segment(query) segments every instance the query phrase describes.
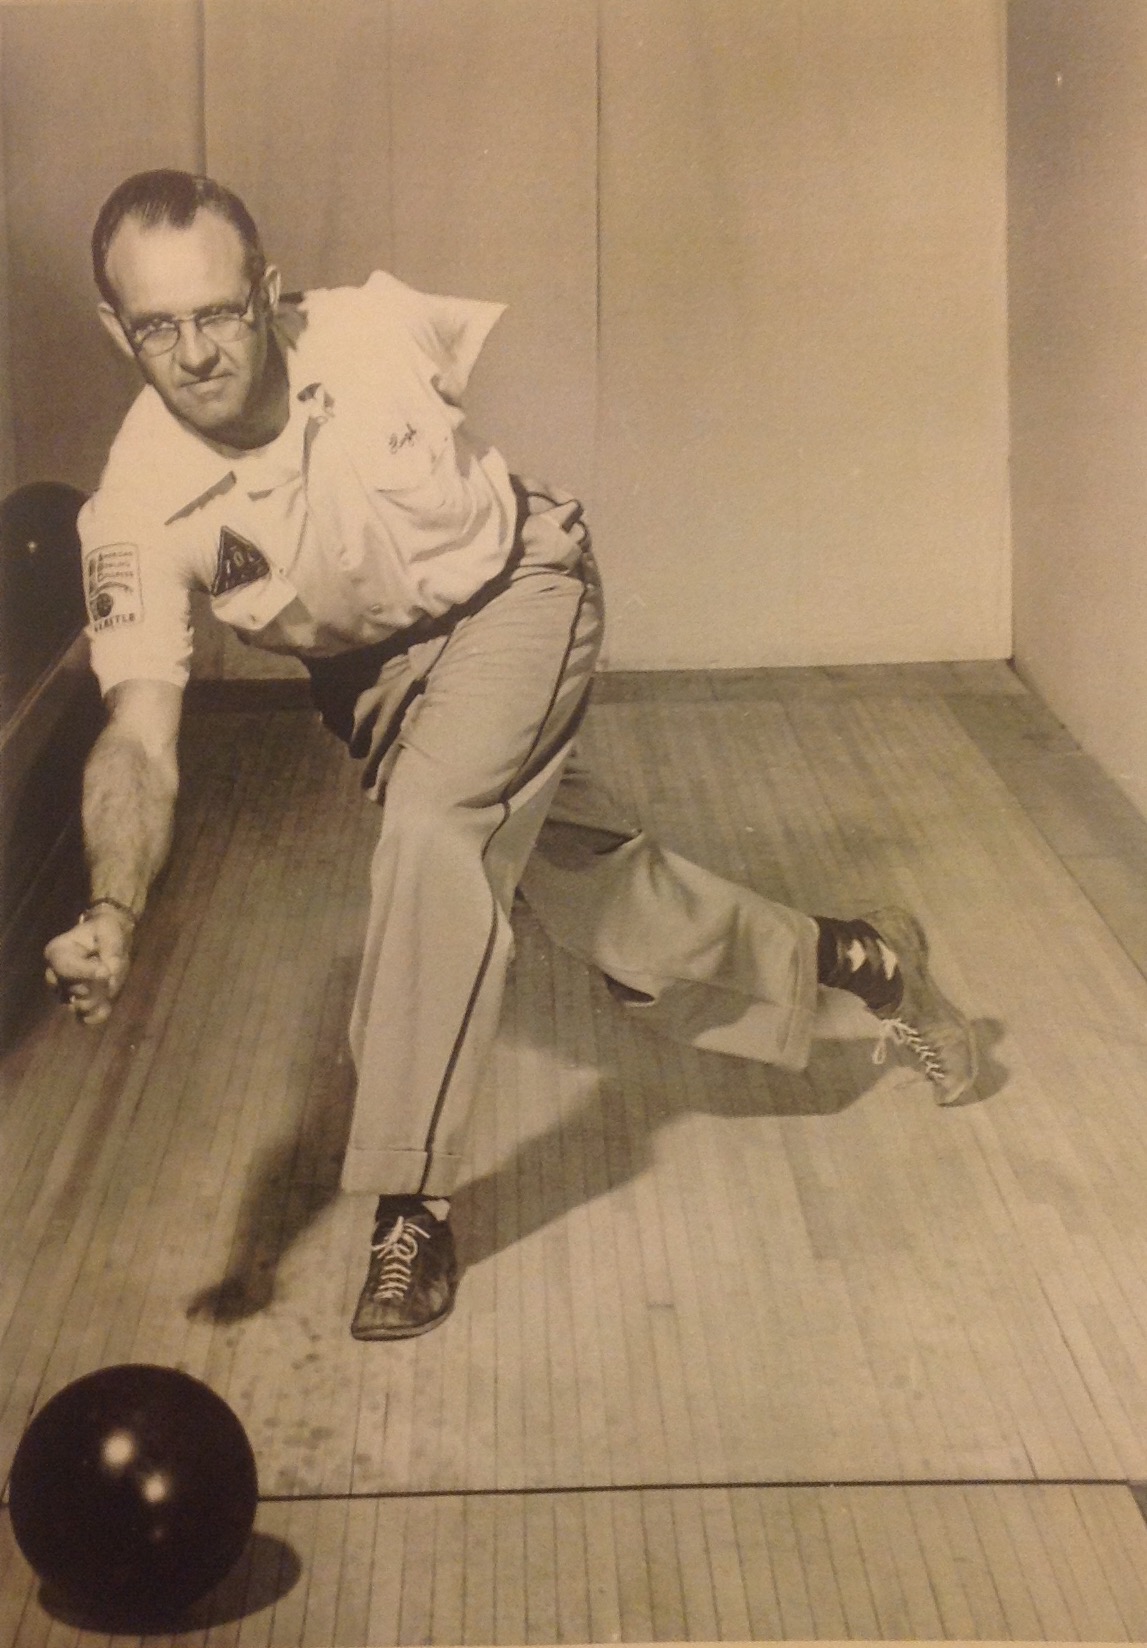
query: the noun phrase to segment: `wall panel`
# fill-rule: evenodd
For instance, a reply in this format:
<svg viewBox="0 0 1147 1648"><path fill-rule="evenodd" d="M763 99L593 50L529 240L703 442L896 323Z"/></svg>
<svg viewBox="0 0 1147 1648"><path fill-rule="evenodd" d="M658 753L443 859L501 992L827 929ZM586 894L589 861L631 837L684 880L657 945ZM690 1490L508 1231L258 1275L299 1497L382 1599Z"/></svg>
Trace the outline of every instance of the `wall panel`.
<svg viewBox="0 0 1147 1648"><path fill-rule="evenodd" d="M269 256L281 266L287 289L360 282L375 268L387 265L392 254L389 60L390 10L385 0L206 0L204 15L204 98L207 169L244 197L262 228Z"/></svg>
<svg viewBox="0 0 1147 1648"><path fill-rule="evenodd" d="M415 285L508 303L475 378L470 404L473 419L519 468L566 483L592 497L594 487L596 366L596 26L593 0L393 0L395 272Z"/></svg>
<svg viewBox="0 0 1147 1648"><path fill-rule="evenodd" d="M999 5L993 0L777 0L613 0L602 8L602 535L614 604L611 657L618 664L687 666L1002 656L1008 651L1003 66Z"/></svg>
<svg viewBox="0 0 1147 1648"><path fill-rule="evenodd" d="M15 479L56 479L89 489L97 481L107 446L135 388L130 368L116 358L95 316L87 239L95 216L109 189L132 171L160 165L199 164L200 100L198 16L194 0L46 0L42 3L0 6L0 116L2 120L11 312L11 372L8 387L14 430Z"/></svg>
<svg viewBox="0 0 1147 1648"><path fill-rule="evenodd" d="M1009 126L1013 492L1017 664L1078 738L1147 813L1147 526L1147 179L1143 159L1147 143L1147 10L1139 0L1106 0L1082 10L1070 0L1015 0L1011 8Z"/></svg>
<svg viewBox="0 0 1147 1648"><path fill-rule="evenodd" d="M749 661L726 654L725 638L761 599L766 579L773 609L795 611L800 596L795 553L800 537L798 366L792 345L801 300L799 222L801 180L800 18L803 0L786 0L764 7L622 0L602 10L602 511L599 536L611 592L610 658L621 666Z"/></svg>

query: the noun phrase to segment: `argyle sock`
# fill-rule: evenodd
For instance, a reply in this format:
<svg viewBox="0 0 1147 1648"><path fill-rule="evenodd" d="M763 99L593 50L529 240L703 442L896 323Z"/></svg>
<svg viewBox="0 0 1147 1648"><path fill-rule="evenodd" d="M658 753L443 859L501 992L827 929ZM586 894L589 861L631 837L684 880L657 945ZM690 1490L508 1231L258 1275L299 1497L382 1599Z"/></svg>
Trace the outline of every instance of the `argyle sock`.
<svg viewBox="0 0 1147 1648"><path fill-rule="evenodd" d="M449 1217L450 1203L448 1198L431 1198L415 1193L406 1195L380 1195L376 1210L376 1224L389 1222L399 1216L408 1218L421 1213L428 1212L441 1223Z"/></svg>
<svg viewBox="0 0 1147 1648"><path fill-rule="evenodd" d="M904 985L896 954L873 926L861 919L847 920L816 916L818 929L817 976L820 984L851 992L873 1013L887 1014L895 1011L902 1000Z"/></svg>

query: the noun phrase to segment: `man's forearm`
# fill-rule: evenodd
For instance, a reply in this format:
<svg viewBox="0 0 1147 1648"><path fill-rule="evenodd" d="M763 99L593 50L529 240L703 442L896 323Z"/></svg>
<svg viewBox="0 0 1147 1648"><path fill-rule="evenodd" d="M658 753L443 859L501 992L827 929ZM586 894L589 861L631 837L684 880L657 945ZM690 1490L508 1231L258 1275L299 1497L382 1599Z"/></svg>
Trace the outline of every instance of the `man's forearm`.
<svg viewBox="0 0 1147 1648"><path fill-rule="evenodd" d="M174 760L152 756L137 739L112 725L106 728L94 745L85 770L83 802L83 827L92 898L112 898L138 913L143 909L151 884L166 860L171 844L178 777Z"/></svg>

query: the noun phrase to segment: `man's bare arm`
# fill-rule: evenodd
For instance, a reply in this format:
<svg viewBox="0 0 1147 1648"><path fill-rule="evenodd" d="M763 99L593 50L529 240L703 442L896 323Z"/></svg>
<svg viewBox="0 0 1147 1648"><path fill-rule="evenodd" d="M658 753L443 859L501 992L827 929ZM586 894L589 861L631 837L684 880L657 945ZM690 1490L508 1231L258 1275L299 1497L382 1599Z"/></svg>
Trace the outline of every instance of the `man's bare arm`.
<svg viewBox="0 0 1147 1648"><path fill-rule="evenodd" d="M127 681L108 693L109 721L93 747L85 769L82 818L91 889L90 911L71 929L51 941L46 949L47 979L84 1023L97 1024L105 1020L123 985L130 964L134 925L170 849L178 784L177 745L183 692L166 682Z"/></svg>

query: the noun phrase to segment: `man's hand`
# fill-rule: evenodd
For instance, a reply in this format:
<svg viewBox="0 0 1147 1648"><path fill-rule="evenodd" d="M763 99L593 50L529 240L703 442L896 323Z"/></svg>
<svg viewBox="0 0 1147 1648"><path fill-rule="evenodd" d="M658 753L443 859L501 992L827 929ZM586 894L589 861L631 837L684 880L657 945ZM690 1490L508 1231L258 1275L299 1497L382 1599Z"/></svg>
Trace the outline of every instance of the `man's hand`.
<svg viewBox="0 0 1147 1648"><path fill-rule="evenodd" d="M45 950L47 983L83 1024L97 1025L105 1021L124 984L130 964L133 929L130 919L113 907L101 905L69 930L50 941Z"/></svg>

